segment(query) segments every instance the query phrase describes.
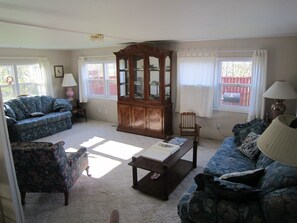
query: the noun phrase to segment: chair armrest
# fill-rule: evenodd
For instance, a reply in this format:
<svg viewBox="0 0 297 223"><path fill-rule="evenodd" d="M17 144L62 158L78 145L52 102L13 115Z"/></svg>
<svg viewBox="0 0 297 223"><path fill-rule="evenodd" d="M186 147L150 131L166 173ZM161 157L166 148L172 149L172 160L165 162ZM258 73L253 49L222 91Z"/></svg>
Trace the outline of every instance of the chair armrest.
<svg viewBox="0 0 297 223"><path fill-rule="evenodd" d="M81 147L77 152L73 153L67 153L67 160L69 165L71 166L75 163L76 163L79 158L85 153L87 152L87 151L85 147Z"/></svg>

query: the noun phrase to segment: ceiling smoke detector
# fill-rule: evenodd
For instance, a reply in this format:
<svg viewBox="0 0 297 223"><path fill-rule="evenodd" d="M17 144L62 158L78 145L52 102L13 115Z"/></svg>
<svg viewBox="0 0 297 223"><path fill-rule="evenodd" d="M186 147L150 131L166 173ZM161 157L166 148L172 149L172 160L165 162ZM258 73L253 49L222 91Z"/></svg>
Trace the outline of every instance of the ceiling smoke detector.
<svg viewBox="0 0 297 223"><path fill-rule="evenodd" d="M104 35L102 34L94 34L90 36L90 39L94 41L100 41L104 39Z"/></svg>

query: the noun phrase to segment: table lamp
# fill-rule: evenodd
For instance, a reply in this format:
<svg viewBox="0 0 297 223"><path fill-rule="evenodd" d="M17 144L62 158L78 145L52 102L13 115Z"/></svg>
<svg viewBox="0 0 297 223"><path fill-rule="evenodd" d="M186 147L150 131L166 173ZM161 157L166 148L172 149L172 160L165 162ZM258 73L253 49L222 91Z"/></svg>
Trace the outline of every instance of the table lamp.
<svg viewBox="0 0 297 223"><path fill-rule="evenodd" d="M271 105L271 109L272 117L273 119L280 115L284 114L286 107L283 103L284 100L295 99L297 98L297 94L293 87L287 82L285 81L277 81L262 95L266 98L275 99L275 103Z"/></svg>
<svg viewBox="0 0 297 223"><path fill-rule="evenodd" d="M67 87L66 92L67 99L71 100L75 99L73 98L74 94L73 87L76 86L77 86L77 84L74 78L72 73L68 73L64 74L63 82L62 83L62 87Z"/></svg>
<svg viewBox="0 0 297 223"><path fill-rule="evenodd" d="M283 164L293 166L297 166L297 122L297 117L288 115L280 115L275 118L269 126L262 134L257 141L257 145L260 150L266 155L272 159L278 161Z"/></svg>

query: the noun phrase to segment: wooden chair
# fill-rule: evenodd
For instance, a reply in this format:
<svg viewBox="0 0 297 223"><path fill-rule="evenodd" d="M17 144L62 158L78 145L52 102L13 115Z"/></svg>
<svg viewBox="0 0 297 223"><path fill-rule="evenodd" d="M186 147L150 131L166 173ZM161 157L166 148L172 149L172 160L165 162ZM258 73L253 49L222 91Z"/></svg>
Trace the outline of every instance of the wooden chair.
<svg viewBox="0 0 297 223"><path fill-rule="evenodd" d="M183 136L195 136L193 137L197 139L198 146L199 144L199 140L200 130L201 126L196 123L196 114L193 112L182 112L181 115L180 126L179 124L180 131L180 135Z"/></svg>

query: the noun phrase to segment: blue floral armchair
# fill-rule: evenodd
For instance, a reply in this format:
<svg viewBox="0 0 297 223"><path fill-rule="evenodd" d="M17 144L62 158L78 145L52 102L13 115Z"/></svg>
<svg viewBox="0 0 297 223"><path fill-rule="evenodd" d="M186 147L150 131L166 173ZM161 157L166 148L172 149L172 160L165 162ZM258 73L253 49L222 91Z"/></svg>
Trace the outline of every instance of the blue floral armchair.
<svg viewBox="0 0 297 223"><path fill-rule="evenodd" d="M66 153L63 146L65 142L61 141L55 144L47 142L26 142L12 143L11 145L15 168L19 188L21 195L21 199L23 206L25 203L25 196L27 192L64 193L65 199L65 205L68 205L68 197L69 191L76 181L81 175L84 170L86 170L89 177L88 169L89 169L87 153L86 152L86 148L82 147L76 153Z"/></svg>

